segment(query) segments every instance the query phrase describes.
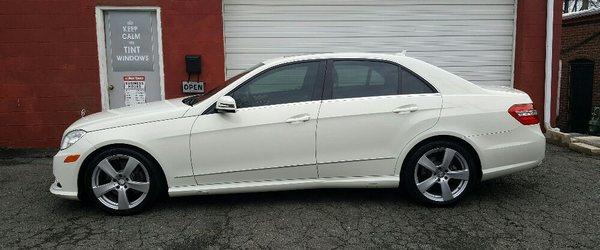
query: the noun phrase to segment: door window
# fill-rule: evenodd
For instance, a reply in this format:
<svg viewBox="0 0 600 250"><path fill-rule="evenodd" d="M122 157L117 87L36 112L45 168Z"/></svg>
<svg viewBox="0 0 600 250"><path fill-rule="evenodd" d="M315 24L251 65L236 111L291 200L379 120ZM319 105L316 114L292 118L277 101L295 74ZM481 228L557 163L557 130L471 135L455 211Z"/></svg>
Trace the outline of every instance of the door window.
<svg viewBox="0 0 600 250"><path fill-rule="evenodd" d="M334 99L341 98L346 98L389 95L394 95L398 94L399 90L398 72L399 66L390 63L371 61L344 61L340 60L333 62L333 77L332 96Z"/></svg>
<svg viewBox="0 0 600 250"><path fill-rule="evenodd" d="M260 74L259 76L243 84L243 86L233 91L230 95L236 100L236 104L238 108L244 108L289 103L308 101L312 100L314 88L318 80L318 73L319 62L316 61L312 62L305 62L282 66Z"/></svg>
<svg viewBox="0 0 600 250"><path fill-rule="evenodd" d="M404 94L414 94L431 93L435 93L435 91L426 83L418 77L412 73L404 69L402 71L402 82L401 93Z"/></svg>

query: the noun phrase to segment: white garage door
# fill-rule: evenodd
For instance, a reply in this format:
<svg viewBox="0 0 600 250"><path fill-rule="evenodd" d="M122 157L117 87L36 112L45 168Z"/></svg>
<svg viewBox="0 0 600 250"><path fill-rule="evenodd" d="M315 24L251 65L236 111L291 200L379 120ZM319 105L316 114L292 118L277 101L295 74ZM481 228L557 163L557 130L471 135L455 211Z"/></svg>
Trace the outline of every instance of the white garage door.
<svg viewBox="0 0 600 250"><path fill-rule="evenodd" d="M230 77L243 70L266 59L290 55L330 52L374 52L397 53L407 49L407 55L421 59L461 76L478 84L511 85L514 32L515 6L514 0L407 0L400 1L370 0L252 0L223 0L223 10L226 62L226 75Z"/></svg>

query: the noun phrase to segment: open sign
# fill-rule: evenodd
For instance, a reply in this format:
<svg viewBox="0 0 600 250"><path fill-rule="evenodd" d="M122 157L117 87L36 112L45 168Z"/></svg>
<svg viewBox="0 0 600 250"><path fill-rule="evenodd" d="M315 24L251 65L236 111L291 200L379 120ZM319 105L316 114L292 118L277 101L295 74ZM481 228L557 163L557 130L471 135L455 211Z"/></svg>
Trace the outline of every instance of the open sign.
<svg viewBox="0 0 600 250"><path fill-rule="evenodd" d="M182 89L183 93L204 93L204 82L184 81L182 83Z"/></svg>

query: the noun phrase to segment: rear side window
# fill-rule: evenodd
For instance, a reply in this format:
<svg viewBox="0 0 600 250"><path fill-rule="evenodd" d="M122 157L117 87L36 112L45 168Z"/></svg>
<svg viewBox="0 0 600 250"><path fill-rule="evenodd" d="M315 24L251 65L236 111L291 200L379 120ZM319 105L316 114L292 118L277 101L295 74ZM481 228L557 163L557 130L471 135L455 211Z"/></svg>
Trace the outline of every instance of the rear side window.
<svg viewBox="0 0 600 250"><path fill-rule="evenodd" d="M337 99L342 98L365 97L372 96L395 95L399 93L399 66L390 63L373 61L339 60L333 61L332 84L332 98Z"/></svg>
<svg viewBox="0 0 600 250"><path fill-rule="evenodd" d="M401 85L401 94L413 94L432 93L437 92L433 89L426 83L418 77L411 72L407 71L406 69L402 69L401 80L402 84Z"/></svg>

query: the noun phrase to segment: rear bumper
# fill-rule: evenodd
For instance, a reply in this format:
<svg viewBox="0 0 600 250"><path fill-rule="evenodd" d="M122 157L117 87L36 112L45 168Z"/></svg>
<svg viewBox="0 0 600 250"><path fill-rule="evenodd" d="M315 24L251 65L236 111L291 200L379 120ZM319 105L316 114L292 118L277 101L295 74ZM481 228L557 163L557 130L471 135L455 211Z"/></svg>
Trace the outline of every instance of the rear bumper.
<svg viewBox="0 0 600 250"><path fill-rule="evenodd" d="M545 156L545 151L546 143L545 138L538 125L531 126L521 126L505 133L500 133L482 136L478 138L472 138L476 143L476 145L480 145L480 156L482 164L482 180L487 180L540 166Z"/></svg>
<svg viewBox="0 0 600 250"><path fill-rule="evenodd" d="M517 172L533 168L538 166L543 162L541 160L537 161L520 163L504 166L488 169L482 171L482 181L491 179L503 176Z"/></svg>

